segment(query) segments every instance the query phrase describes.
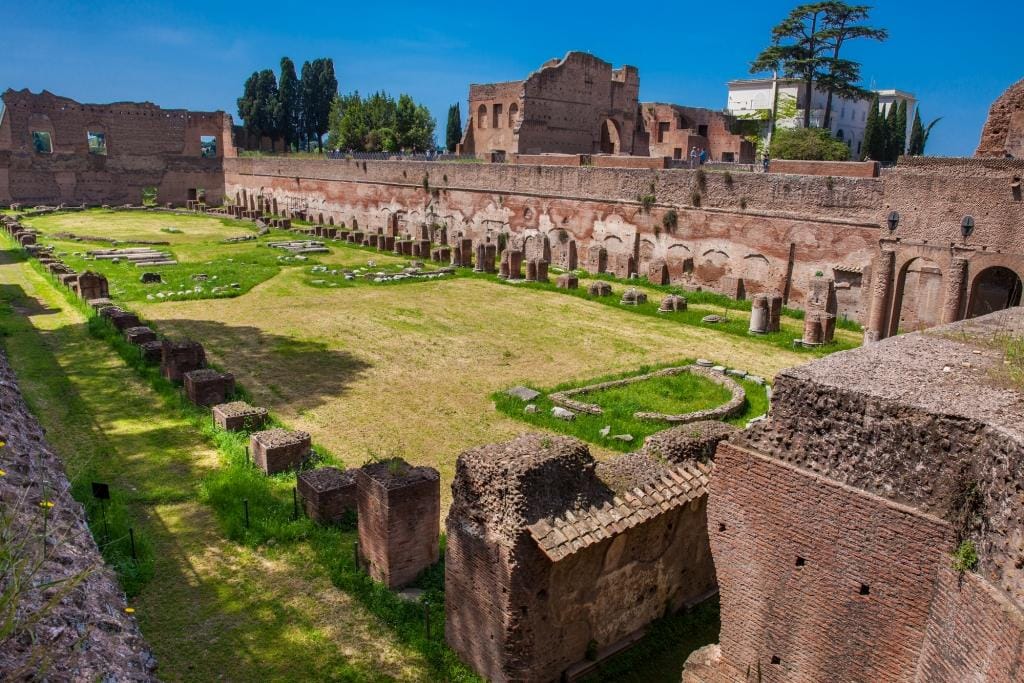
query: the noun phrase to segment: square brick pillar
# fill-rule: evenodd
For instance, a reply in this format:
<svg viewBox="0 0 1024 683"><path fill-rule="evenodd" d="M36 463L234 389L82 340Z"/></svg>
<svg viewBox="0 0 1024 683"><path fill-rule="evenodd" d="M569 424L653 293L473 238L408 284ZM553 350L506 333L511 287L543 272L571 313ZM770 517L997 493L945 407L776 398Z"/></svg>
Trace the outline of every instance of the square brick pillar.
<svg viewBox="0 0 1024 683"><path fill-rule="evenodd" d="M164 378L174 382L179 382L183 381L185 373L206 367L205 351L200 343L188 341L180 342L165 341L162 343L161 366L161 373Z"/></svg>
<svg viewBox="0 0 1024 683"><path fill-rule="evenodd" d="M300 431L291 431L283 429L273 429L252 433L250 441L250 445L252 457L255 464L268 475L288 470L298 466L305 460L310 453L311 447L311 439L308 433Z"/></svg>
<svg viewBox="0 0 1024 683"><path fill-rule="evenodd" d="M316 522L324 524L334 524L342 521L347 511L354 511L357 506L357 488L355 480L355 470L343 470L333 467L325 467L301 472L297 478L297 490L307 515Z"/></svg>
<svg viewBox="0 0 1024 683"><path fill-rule="evenodd" d="M437 470L427 467L413 467L398 459L393 461L367 464L356 471L358 506L358 533L360 558L364 562L371 577L391 588L399 588L415 580L419 574L437 561L439 556L440 480Z"/></svg>
<svg viewBox="0 0 1024 683"><path fill-rule="evenodd" d="M186 395L192 403L202 406L211 406L222 404L234 393L235 383L233 375L229 373L222 373L212 369L199 369L185 373L183 378Z"/></svg>
<svg viewBox="0 0 1024 683"><path fill-rule="evenodd" d="M267 409L260 407L254 407L243 401L228 402L212 406L212 415L216 425L226 431L252 431L262 429L267 420L268 414Z"/></svg>

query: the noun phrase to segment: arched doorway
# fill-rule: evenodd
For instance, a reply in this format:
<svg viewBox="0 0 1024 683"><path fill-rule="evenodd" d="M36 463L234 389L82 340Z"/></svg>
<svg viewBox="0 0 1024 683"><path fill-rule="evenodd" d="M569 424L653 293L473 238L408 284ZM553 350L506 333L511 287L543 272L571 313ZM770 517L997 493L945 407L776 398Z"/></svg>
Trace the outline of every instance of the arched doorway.
<svg viewBox="0 0 1024 683"><path fill-rule="evenodd" d="M938 325L941 321L942 307L944 299L943 276L942 270L936 262L919 256L903 266L898 277L890 331L890 335L921 330Z"/></svg>
<svg viewBox="0 0 1024 683"><path fill-rule="evenodd" d="M1021 304L1022 282L1020 277L1011 269L1000 266L994 266L981 271L975 279L972 289L967 317L975 317Z"/></svg>
<svg viewBox="0 0 1024 683"><path fill-rule="evenodd" d="M607 119L602 123L601 134L600 152L608 154L618 154L621 150L621 141L618 124L613 119Z"/></svg>

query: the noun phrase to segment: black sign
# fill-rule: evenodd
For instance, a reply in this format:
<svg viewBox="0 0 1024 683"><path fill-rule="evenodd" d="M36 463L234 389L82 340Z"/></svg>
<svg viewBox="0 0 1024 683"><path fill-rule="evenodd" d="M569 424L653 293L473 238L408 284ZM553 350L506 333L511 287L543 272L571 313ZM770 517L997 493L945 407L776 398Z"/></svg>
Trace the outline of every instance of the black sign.
<svg viewBox="0 0 1024 683"><path fill-rule="evenodd" d="M92 482L92 493L95 499L108 500L110 499L109 484L104 483Z"/></svg>

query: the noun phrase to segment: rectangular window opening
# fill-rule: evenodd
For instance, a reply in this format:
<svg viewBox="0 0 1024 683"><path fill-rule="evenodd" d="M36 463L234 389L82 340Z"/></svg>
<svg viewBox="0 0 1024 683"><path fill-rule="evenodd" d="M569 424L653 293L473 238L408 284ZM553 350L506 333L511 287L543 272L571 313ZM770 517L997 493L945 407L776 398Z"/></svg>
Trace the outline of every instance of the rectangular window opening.
<svg viewBox="0 0 1024 683"><path fill-rule="evenodd" d="M797 567L801 567L805 565L806 561L804 557L797 556L796 559L795 563Z"/></svg>
<svg viewBox="0 0 1024 683"><path fill-rule="evenodd" d="M775 655L774 654L771 658L771 664L775 665L779 665L781 664L781 660L779 656Z"/></svg>
<svg viewBox="0 0 1024 683"><path fill-rule="evenodd" d="M698 125L698 135L703 137L707 137L708 131L708 125L704 124L705 125Z"/></svg>
<svg viewBox="0 0 1024 683"><path fill-rule="evenodd" d="M103 155L107 155L107 148L105 140L105 133L89 131L87 132L88 148L89 154Z"/></svg>
<svg viewBox="0 0 1024 683"><path fill-rule="evenodd" d="M201 156L205 158L215 158L217 155L217 140L216 136L201 136L200 140Z"/></svg>
<svg viewBox="0 0 1024 683"><path fill-rule="evenodd" d="M50 133L45 131L32 131L32 140L34 151L40 154L52 154L52 141Z"/></svg>
<svg viewBox="0 0 1024 683"><path fill-rule="evenodd" d="M869 595L870 593L870 588L868 584L862 584L860 585L859 594L862 595Z"/></svg>

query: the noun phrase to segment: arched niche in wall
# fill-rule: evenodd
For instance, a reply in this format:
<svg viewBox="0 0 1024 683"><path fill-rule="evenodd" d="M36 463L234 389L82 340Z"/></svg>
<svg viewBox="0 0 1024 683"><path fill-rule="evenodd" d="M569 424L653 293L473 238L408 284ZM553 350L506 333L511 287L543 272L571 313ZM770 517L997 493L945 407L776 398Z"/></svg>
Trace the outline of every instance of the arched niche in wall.
<svg viewBox="0 0 1024 683"><path fill-rule="evenodd" d="M1020 305L1022 292L1022 278L1013 270L1004 266L990 266L980 271L973 279L970 290L970 297L968 302L967 317L975 317L1011 307Z"/></svg>
<svg viewBox="0 0 1024 683"><path fill-rule="evenodd" d="M940 264L926 257L917 257L905 262L897 274L890 324L890 335L920 330L937 325L941 322L942 306L945 293L944 276Z"/></svg>

